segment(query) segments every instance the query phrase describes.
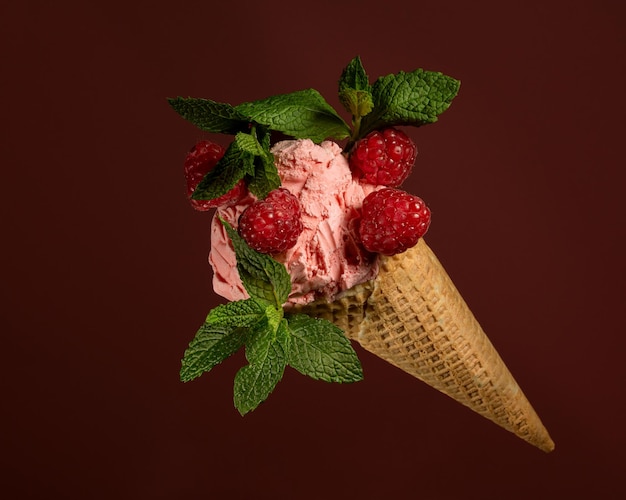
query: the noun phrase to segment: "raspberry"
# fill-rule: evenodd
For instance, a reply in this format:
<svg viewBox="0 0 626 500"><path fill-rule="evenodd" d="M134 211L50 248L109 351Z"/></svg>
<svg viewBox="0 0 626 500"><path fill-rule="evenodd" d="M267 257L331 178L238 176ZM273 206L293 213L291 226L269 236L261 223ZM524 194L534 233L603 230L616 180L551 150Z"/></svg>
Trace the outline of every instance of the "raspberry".
<svg viewBox="0 0 626 500"><path fill-rule="evenodd" d="M397 187L409 176L417 154L417 148L411 139L403 132L394 128L373 131L357 142L349 158L349 163L355 177L366 181L371 184Z"/></svg>
<svg viewBox="0 0 626 500"><path fill-rule="evenodd" d="M242 178L231 190L222 196L212 200L196 200L191 198L192 194L207 172L213 168L223 156L226 151L220 145L206 140L197 143L186 156L184 166L184 170L187 183L187 195L193 208L199 211L206 211L219 206L231 204L239 200L243 195L245 191L245 183Z"/></svg>
<svg viewBox="0 0 626 500"><path fill-rule="evenodd" d="M384 188L368 195L363 201L362 214L359 226L359 234L362 243L366 250L387 255L394 255L402 252L416 245L418 241L426 232L430 224L431 215L430 211L421 198L398 189Z"/></svg>
<svg viewBox="0 0 626 500"><path fill-rule="evenodd" d="M239 219L238 226L238 232L250 247L261 253L270 254L282 253L295 245L303 229L299 200L286 189L279 188L269 193L267 197L263 200L256 201L243 212Z"/></svg>

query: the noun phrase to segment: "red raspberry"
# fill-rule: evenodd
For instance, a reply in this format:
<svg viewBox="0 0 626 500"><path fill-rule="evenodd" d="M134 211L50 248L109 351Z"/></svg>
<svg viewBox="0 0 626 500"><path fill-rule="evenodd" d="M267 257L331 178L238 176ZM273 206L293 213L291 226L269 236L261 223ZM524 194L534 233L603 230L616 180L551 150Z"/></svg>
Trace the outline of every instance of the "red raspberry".
<svg viewBox="0 0 626 500"><path fill-rule="evenodd" d="M363 246L369 251L389 255L394 255L402 252L416 245L418 241L426 232L430 224L431 215L430 211L421 198L398 189L386 188L371 193L363 200L362 215L359 226L359 233Z"/></svg>
<svg viewBox="0 0 626 500"><path fill-rule="evenodd" d="M243 195L245 191L245 183L242 178L231 190L222 196L212 200L196 200L191 198L192 194L207 172L214 168L225 152L221 145L205 140L197 143L186 156L184 166L184 170L187 183L187 195L193 208L199 211L206 211L219 206L231 204L239 200Z"/></svg>
<svg viewBox="0 0 626 500"><path fill-rule="evenodd" d="M355 178L363 179L370 184L398 187L408 177L415 161L417 153L417 149L413 141L403 132L394 128L373 131L357 142L349 158L349 163Z"/></svg>
<svg viewBox="0 0 626 500"><path fill-rule="evenodd" d="M303 229L299 200L286 189L279 188L269 193L265 199L257 201L245 210L239 218L238 227L238 232L248 245L259 252L267 254L275 254L284 252L294 246Z"/></svg>

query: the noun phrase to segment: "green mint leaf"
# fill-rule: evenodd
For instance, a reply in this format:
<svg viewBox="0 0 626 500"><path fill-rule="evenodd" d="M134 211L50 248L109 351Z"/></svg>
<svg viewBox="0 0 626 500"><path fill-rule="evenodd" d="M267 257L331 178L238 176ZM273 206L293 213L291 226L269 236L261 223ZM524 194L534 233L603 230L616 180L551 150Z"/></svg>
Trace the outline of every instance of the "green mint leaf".
<svg viewBox="0 0 626 500"><path fill-rule="evenodd" d="M266 322L263 328L256 328L254 334L250 336L246 348L246 354L249 364L239 370L235 377L234 386L234 404L242 416L253 410L268 397L282 378L286 366L287 356L284 346L284 341L280 340L285 334L279 334L280 326L277 331Z"/></svg>
<svg viewBox="0 0 626 500"><path fill-rule="evenodd" d="M224 155L211 171L209 171L198 185L192 195L192 199L203 200L210 200L215 199L225 194L229 191L246 175L254 175L254 157L251 153L241 148L241 142L246 143L248 134L239 132L229 146Z"/></svg>
<svg viewBox="0 0 626 500"><path fill-rule="evenodd" d="M460 82L441 73L426 71L419 69L409 73L401 72L381 77L372 85L372 94L375 106L371 113L364 118L361 124L360 137L376 129L396 125L408 125L419 126L435 122L438 116L446 110L459 90Z"/></svg>
<svg viewBox="0 0 626 500"><path fill-rule="evenodd" d="M169 103L174 110L185 119L192 123L202 130L209 132L216 133L234 134L238 132L247 130L249 123L246 116L238 112L233 106L223 103L218 103L207 99L178 97L168 99Z"/></svg>
<svg viewBox="0 0 626 500"><path fill-rule="evenodd" d="M282 317L282 308L281 311L281 318L278 324L276 334L276 340L283 350L288 357L290 350L291 338L291 334L289 329L287 320Z"/></svg>
<svg viewBox="0 0 626 500"><path fill-rule="evenodd" d="M249 180L248 187L249 191L260 199L264 199L270 192L281 186L281 180L279 176L278 171L275 165L273 157L264 156L266 155L255 158L255 171L254 176Z"/></svg>
<svg viewBox="0 0 626 500"><path fill-rule="evenodd" d="M214 327L237 328L235 327L251 328L261 320L266 313L265 308L253 299L247 299L225 303L218 306L211 310L206 319L205 323L210 326Z"/></svg>
<svg viewBox="0 0 626 500"><path fill-rule="evenodd" d="M274 131L278 131L296 138L308 138L317 143L329 138L333 138L338 140L348 137L350 129L344 121L314 88L287 94L278 95L261 100L238 105L235 109L253 121L263 125Z"/></svg>
<svg viewBox="0 0 626 500"><path fill-rule="evenodd" d="M273 155L270 150L270 136L269 131L265 130L260 126L254 126L252 134L240 134L236 137L240 138L240 147L254 156L254 169L253 176L248 178L248 190L260 199L264 199L271 191L280 187L281 181L275 164Z"/></svg>
<svg viewBox="0 0 626 500"><path fill-rule="evenodd" d="M199 377L202 373L210 371L214 367L239 350L244 345L245 337L245 330L237 328L219 327L211 325L205 323L198 331L196 335L185 352L182 361L182 366L180 372L180 378L182 382L187 382Z"/></svg>
<svg viewBox="0 0 626 500"><path fill-rule="evenodd" d="M257 139L261 145L263 149L268 155L274 157L271 153L271 134L269 128L258 125L255 125L254 129Z"/></svg>
<svg viewBox="0 0 626 500"><path fill-rule="evenodd" d="M265 154L256 158L255 169L255 175L249 184L249 190L259 198L264 199L271 191L281 186L281 180L271 150L270 134L269 130L263 129L259 130L258 126L256 132Z"/></svg>
<svg viewBox="0 0 626 500"><path fill-rule="evenodd" d="M289 365L301 373L315 379L330 382L340 382L344 383L360 381L363 377L362 367L355 351L343 331L329 321L301 314L287 317L288 326L291 336L289 356Z"/></svg>
<svg viewBox="0 0 626 500"><path fill-rule="evenodd" d="M362 64L360 57L356 56L346 67L343 71L339 81L339 92L349 89L358 90L370 91L371 87L369 83L369 78Z"/></svg>
<svg viewBox="0 0 626 500"><path fill-rule="evenodd" d="M235 139L240 149L245 152L253 156L261 156L265 154L262 146L254 135L247 133L240 133L236 135Z"/></svg>
<svg viewBox="0 0 626 500"><path fill-rule="evenodd" d="M221 220L232 242L236 257L238 271L243 285L250 296L265 305L271 305L278 309L282 309L282 304L286 301L291 291L291 279L283 264L279 263L268 255L262 254L252 249L226 221Z"/></svg>
<svg viewBox="0 0 626 500"><path fill-rule="evenodd" d="M345 108L356 120L368 114L373 109L373 101L368 77L358 55L348 65L343 71L339 81L339 100Z"/></svg>
<svg viewBox="0 0 626 500"><path fill-rule="evenodd" d="M282 322L284 313L282 307L278 308L271 305L267 305L264 312L264 317L269 327L273 331L277 331Z"/></svg>

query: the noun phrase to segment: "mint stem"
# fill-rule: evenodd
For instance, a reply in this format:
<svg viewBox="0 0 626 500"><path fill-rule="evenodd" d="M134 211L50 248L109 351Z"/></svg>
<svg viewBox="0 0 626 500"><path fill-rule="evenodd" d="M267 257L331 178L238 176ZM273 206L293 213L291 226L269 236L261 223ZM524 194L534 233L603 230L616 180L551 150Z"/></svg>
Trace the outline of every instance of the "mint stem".
<svg viewBox="0 0 626 500"><path fill-rule="evenodd" d="M362 118L360 114L353 117L353 127L354 127L351 139L352 142L355 142L359 136L360 129L361 123Z"/></svg>
<svg viewBox="0 0 626 500"><path fill-rule="evenodd" d="M360 130L361 126L362 116L358 113L352 116L352 121L353 129L350 138L348 142L344 148L344 153L348 153L352 148L356 142L359 138Z"/></svg>

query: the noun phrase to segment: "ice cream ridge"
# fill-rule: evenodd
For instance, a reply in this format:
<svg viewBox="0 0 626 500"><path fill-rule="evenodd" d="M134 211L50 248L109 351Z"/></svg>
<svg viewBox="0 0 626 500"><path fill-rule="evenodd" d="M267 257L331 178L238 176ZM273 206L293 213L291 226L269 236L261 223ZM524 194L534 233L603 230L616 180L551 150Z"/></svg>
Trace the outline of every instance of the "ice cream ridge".
<svg viewBox="0 0 626 500"><path fill-rule="evenodd" d="M209 140L200 140L185 157L184 166L189 201L194 209L212 213L209 262L213 270L213 289L226 301L211 310L183 355L180 380L191 381L243 348L248 363L235 374L234 405L243 416L268 398L288 366L314 379L348 384L363 379L363 370L352 341L541 449L549 453L555 446L542 422L424 238L432 218L425 201L400 187L411 174L417 155L416 145L405 131L407 127L418 127L436 122L458 93L460 82L439 72L420 70L386 75L371 82L358 56L345 67L339 79L339 101L352 117L350 125L315 90L307 89L234 106L201 98L169 98L172 109L205 132L231 136L227 148Z"/></svg>

